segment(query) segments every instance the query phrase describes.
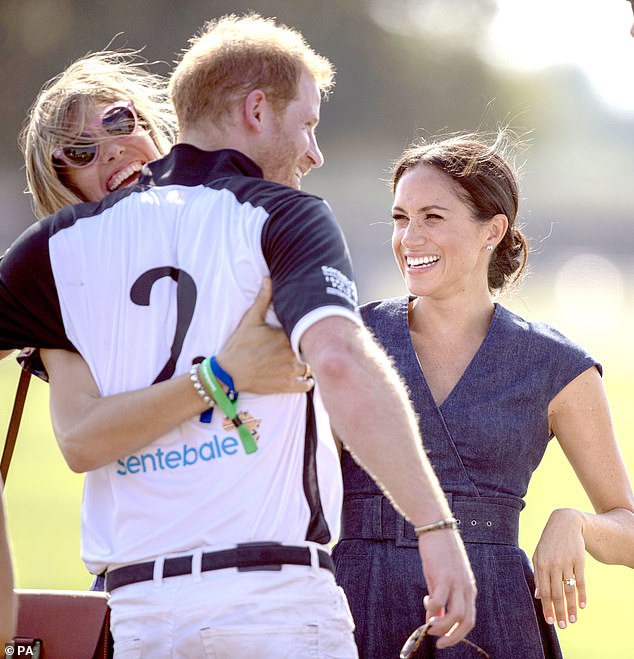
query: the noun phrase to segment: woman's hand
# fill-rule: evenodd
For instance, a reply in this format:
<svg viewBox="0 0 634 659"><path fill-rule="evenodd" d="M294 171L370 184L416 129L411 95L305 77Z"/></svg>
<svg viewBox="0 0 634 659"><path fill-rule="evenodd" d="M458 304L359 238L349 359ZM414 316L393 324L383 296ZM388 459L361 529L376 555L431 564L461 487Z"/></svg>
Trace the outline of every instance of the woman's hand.
<svg viewBox="0 0 634 659"><path fill-rule="evenodd" d="M582 609L586 606L585 569L585 542L583 536L583 512L571 509L558 509L552 513L543 531L533 557L536 586L535 597L541 600L544 617L549 624L557 623L560 628L565 628L568 622L575 623L578 615L577 607Z"/></svg>
<svg viewBox="0 0 634 659"><path fill-rule="evenodd" d="M230 338L217 356L218 363L232 376L236 391L247 391L258 394L291 393L302 393L311 390L314 384L307 365L298 361L283 330L269 326L265 321L266 312L271 302L272 292L271 279L265 278L261 288L252 306L244 315L234 334Z"/></svg>

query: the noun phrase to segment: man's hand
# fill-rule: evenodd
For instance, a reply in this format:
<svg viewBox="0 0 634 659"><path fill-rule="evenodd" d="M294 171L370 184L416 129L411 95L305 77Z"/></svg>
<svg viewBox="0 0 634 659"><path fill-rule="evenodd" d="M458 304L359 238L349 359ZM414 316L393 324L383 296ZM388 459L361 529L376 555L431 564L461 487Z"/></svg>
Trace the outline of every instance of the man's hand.
<svg viewBox="0 0 634 659"><path fill-rule="evenodd" d="M473 629L476 614L475 601L477 591L473 574L461 538L455 530L446 529L424 533L419 539L419 551L423 564L423 570L429 593L424 602L427 613L427 622L432 623L428 633L439 637L437 647L442 648L454 645L462 640Z"/></svg>

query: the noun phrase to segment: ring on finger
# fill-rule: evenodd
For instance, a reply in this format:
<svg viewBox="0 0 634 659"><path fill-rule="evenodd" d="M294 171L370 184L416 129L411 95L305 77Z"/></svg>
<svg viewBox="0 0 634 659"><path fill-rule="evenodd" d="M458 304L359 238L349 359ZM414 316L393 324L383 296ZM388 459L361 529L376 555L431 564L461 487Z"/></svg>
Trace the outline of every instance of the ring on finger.
<svg viewBox="0 0 634 659"><path fill-rule="evenodd" d="M568 586L573 587L576 585L576 579L573 575L572 577L562 579L563 583Z"/></svg>

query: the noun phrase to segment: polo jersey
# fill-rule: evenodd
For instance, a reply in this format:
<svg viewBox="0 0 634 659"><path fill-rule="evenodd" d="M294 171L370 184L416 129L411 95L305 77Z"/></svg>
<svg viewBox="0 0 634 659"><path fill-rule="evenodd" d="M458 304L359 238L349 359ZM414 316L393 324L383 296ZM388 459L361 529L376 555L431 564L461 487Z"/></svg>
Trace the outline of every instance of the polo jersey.
<svg viewBox="0 0 634 659"><path fill-rule="evenodd" d="M346 243L329 207L319 197L264 180L258 166L236 150L205 152L181 143L162 159L145 167L137 186L111 194L102 201L72 206L33 225L11 246L0 263L0 348L28 346L75 349L85 358L103 396L136 389L188 372L194 362L219 352L255 298L264 276L273 278L273 304L266 321L284 329L297 353L303 333L321 318L338 315L358 323L356 290ZM236 431L220 411L190 419L140 451L86 474L82 514L82 555L89 569L97 574L109 566L146 560L202 547L211 548L252 541L313 542L325 544L338 537L342 490L338 456L319 393L262 396L240 391L237 411L257 439L257 451L247 454Z"/></svg>

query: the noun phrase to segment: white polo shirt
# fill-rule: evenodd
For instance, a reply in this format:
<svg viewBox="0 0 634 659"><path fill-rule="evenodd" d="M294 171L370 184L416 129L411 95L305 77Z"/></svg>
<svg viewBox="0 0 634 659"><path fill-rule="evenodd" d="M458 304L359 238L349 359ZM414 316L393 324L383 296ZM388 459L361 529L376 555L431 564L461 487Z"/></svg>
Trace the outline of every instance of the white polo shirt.
<svg viewBox="0 0 634 659"><path fill-rule="evenodd" d="M360 323L355 309L357 300L347 248L329 207L318 197L263 180L260 169L244 155L232 150L205 153L189 145L177 145L168 156L147 166L137 187L110 195L102 202L73 206L32 226L8 251L0 264L0 347L34 346L76 349L87 362L103 396L133 390L187 372L197 359L218 353L254 299L265 276L273 278L273 309L269 321L282 325L296 351L304 331L323 317L339 315ZM82 555L89 569L97 574L109 566L141 561L198 548L268 540L294 544L307 540L326 544L338 536L342 486L337 453L319 393L260 396L240 391L238 408L257 435L257 452L246 454L235 430L217 409L211 418L192 418L141 450L86 475L82 515Z"/></svg>

